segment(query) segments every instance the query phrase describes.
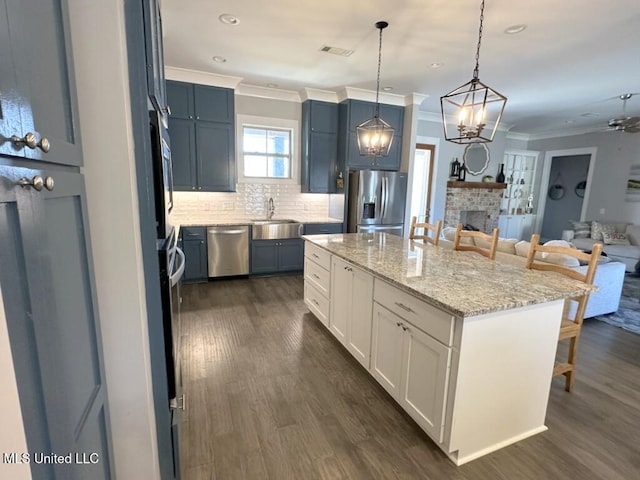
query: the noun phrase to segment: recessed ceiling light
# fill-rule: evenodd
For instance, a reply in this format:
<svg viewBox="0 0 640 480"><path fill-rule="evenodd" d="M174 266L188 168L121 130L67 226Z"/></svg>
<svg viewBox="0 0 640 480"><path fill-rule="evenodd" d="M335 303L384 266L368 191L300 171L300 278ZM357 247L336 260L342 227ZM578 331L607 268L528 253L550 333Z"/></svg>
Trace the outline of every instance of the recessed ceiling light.
<svg viewBox="0 0 640 480"><path fill-rule="evenodd" d="M268 82L267 87L272 88L277 88L278 86L278 84L274 83L269 83Z"/></svg>
<svg viewBox="0 0 640 480"><path fill-rule="evenodd" d="M433 62L435 63L431 63L430 66L432 68L441 68L444 64L440 62Z"/></svg>
<svg viewBox="0 0 640 480"><path fill-rule="evenodd" d="M386 86L381 89L384 91L392 91L393 89L393 87L391 86Z"/></svg>
<svg viewBox="0 0 640 480"><path fill-rule="evenodd" d="M574 120L568 119L570 120L566 120L565 123L569 124L576 123L576 121Z"/></svg>
<svg viewBox="0 0 640 480"><path fill-rule="evenodd" d="M518 25L513 25L506 28L504 31L505 34L512 35L520 33L526 29L528 25L522 24L516 24Z"/></svg>
<svg viewBox="0 0 640 480"><path fill-rule="evenodd" d="M239 18L231 14L221 14L218 18L220 22L221 22L225 24L234 26L239 24L240 22Z"/></svg>
<svg viewBox="0 0 640 480"><path fill-rule="evenodd" d="M219 63L223 63L227 62L227 59L225 57L219 56L213 56L212 59L215 62Z"/></svg>

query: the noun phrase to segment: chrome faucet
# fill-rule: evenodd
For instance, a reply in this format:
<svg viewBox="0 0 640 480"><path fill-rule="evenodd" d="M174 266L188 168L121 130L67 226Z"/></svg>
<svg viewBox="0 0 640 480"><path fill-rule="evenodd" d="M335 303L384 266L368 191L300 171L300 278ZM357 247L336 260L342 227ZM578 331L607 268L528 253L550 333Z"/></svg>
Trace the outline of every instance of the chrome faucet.
<svg viewBox="0 0 640 480"><path fill-rule="evenodd" d="M271 196L268 200L267 213L267 217L269 220L272 219L273 216L275 212L275 208L274 201L272 197Z"/></svg>

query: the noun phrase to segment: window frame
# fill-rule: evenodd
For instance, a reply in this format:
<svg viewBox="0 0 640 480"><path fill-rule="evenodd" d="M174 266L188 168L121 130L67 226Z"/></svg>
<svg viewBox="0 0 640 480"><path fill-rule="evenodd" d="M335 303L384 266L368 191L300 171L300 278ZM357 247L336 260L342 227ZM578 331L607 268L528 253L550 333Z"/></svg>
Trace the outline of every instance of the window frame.
<svg viewBox="0 0 640 480"><path fill-rule="evenodd" d="M238 114L236 119L237 143L237 167L238 183L282 184L293 185L300 185L299 122L295 120ZM290 166L291 178L249 177L244 175L244 127L262 129L289 130L291 139L290 152L291 165Z"/></svg>

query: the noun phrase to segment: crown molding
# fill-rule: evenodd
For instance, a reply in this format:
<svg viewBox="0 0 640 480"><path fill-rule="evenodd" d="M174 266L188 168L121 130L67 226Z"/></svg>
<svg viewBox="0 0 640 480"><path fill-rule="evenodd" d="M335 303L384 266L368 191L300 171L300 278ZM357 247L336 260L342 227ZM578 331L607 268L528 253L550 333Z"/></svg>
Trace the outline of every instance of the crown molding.
<svg viewBox="0 0 640 480"><path fill-rule="evenodd" d="M238 77L218 74L168 66L165 69L165 77L169 80L180 81L204 85L214 86L227 88L236 89L242 80L242 77Z"/></svg>
<svg viewBox="0 0 640 480"><path fill-rule="evenodd" d="M338 97L338 93L331 91L317 89L306 87L300 92L301 101L312 100L323 101L333 103L339 103Z"/></svg>
<svg viewBox="0 0 640 480"><path fill-rule="evenodd" d="M417 105L420 106L426 99L430 97L430 95L428 95L417 93L413 93L405 96L405 106L413 105Z"/></svg>
<svg viewBox="0 0 640 480"><path fill-rule="evenodd" d="M352 99L372 102L376 102L376 92L374 91L346 86L338 92L339 102L348 99ZM401 106L405 106L405 96L383 92L379 92L379 103Z"/></svg>
<svg viewBox="0 0 640 480"><path fill-rule="evenodd" d="M237 87L235 93L237 95L250 96L254 97L301 103L301 97L299 93L295 91L273 88L240 83Z"/></svg>
<svg viewBox="0 0 640 480"><path fill-rule="evenodd" d="M506 138L510 140L528 141L532 138L530 134L522 133L507 131Z"/></svg>

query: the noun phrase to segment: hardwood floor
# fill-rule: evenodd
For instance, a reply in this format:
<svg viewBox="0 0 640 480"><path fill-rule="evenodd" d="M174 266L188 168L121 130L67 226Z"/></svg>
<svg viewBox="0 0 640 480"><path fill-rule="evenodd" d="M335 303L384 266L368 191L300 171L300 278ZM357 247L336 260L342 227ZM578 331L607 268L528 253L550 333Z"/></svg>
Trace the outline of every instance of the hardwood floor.
<svg viewBox="0 0 640 480"><path fill-rule="evenodd" d="M303 281L301 276L225 280L185 286L183 297L183 376L187 402L182 435L182 467L184 480L275 479L546 479L640 479L640 336L595 320L586 320L579 349L579 362L574 393L564 392L564 378L554 378L547 417L548 431L459 467L455 466L308 310L303 303Z"/></svg>

